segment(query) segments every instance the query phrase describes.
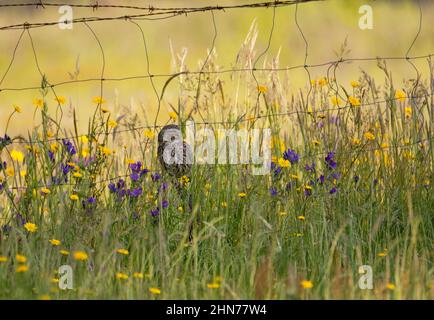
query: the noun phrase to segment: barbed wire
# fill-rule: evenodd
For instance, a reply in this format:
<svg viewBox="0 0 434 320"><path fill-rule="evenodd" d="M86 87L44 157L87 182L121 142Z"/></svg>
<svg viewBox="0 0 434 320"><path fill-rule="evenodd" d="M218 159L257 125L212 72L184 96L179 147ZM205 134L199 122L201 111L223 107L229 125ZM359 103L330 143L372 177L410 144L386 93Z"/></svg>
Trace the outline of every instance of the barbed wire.
<svg viewBox="0 0 434 320"><path fill-rule="evenodd" d="M278 1L260 2L237 5L222 5L199 7L185 7L163 8L150 6L146 7L119 5L101 5L97 3L93 5L83 5L70 3L58 4L43 3L42 1L32 3L14 4L2 4L0 7L31 7L42 8L51 6L58 7L67 5L68 6L78 8L86 8L96 10L100 8L129 9L142 10L147 10L149 13L106 17L86 17L65 21L66 24L73 23L98 22L101 21L126 20L140 20L147 19L147 17L165 15L165 17L161 17L156 19L165 19L175 17L181 15L187 15L193 13L198 13L210 11L225 11L235 9L283 7L303 3L324 1L326 0L290 0L288 1ZM26 29L58 25L60 21L52 21L50 22L24 23L1 26L0 30L9 30L25 28Z"/></svg>

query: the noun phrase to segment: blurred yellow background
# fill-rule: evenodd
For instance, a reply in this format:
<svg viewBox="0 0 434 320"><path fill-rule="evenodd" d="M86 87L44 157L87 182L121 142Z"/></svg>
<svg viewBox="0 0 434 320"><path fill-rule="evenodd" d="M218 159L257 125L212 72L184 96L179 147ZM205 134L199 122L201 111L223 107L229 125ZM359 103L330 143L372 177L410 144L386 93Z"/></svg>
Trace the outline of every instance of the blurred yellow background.
<svg viewBox="0 0 434 320"><path fill-rule="evenodd" d="M308 65L336 60L336 53L346 38L350 52L344 57L353 58L384 56L404 56L418 31L419 21L419 10L416 1L378 1L374 2L333 0L298 5L298 20L308 42ZM76 23L71 30L62 30L57 26L30 29L40 67L51 84L71 80L70 73L74 73L78 60L79 71L77 79L100 78L102 65L102 53L90 30L84 24ZM148 48L151 74L170 74L176 71L172 63L171 44L175 54L180 54L184 47L189 51L185 61L190 71L199 70L198 61L206 58L207 50L211 48L214 32L211 12L204 12L178 16L170 19L153 21L135 21L142 27ZM146 57L141 33L134 23L123 20L88 23L100 39L105 54L105 65L104 78L119 78L147 74ZM217 30L215 46L217 54L216 63L223 69L229 69L234 66L240 48L253 21L257 21L258 37L255 50L257 55L266 48L272 25L273 9L238 9L214 12ZM277 55L280 49L280 67L303 64L305 51L304 42L294 20L295 6L276 8L275 28L270 47L266 54L258 63L258 68ZM151 120L158 102L147 78L123 81L105 82L104 91L107 107L112 109L133 108L143 107ZM33 99L41 97L38 90L19 91L5 90L0 93L0 133L4 134L4 127L15 103L23 109L23 113L12 120L9 131L11 135L19 133L26 134L40 119L33 118L35 107L32 103ZM24 34L9 72L1 85L1 89L40 86L41 77L36 65L29 36ZM93 97L99 96L100 86L98 80L55 87L56 94L66 98L65 114L70 117L71 106L78 112L80 129L86 129L88 116L94 111ZM57 21L61 15L55 7L33 8L0 8L0 26L29 22ZM423 19L421 32L411 51L410 56L424 55L434 52L434 29L432 23L434 16L434 1L422 1ZM252 1L133 1L100 1L99 4L120 4L144 6L151 5L161 7L181 7L248 3ZM338 70L337 76L340 83L347 85L350 80L357 79L361 68L376 76L379 85L383 82L384 77L374 61L343 64ZM5 73L22 30L0 30L0 79ZM74 18L93 16L104 17L142 13L136 10L100 8L98 10L74 8ZM395 82L400 83L405 78L415 78L415 71L406 60L387 62L393 73ZM361 30L358 26L360 6L367 3L372 6L374 15L374 30ZM306 72L302 69L287 72L291 85L288 91L295 91L308 84ZM169 86L162 107L161 120L167 118L168 102L176 104L179 91L175 80ZM424 59L414 62L426 80L429 74L428 64ZM311 69L312 78L325 75L327 67ZM159 92L167 78L156 78L155 82ZM47 101L55 108L54 97L50 92ZM231 88L231 82L228 76L224 84L228 92ZM67 116L64 120L65 127L72 123ZM92 4L92 1L74 1L74 3Z"/></svg>

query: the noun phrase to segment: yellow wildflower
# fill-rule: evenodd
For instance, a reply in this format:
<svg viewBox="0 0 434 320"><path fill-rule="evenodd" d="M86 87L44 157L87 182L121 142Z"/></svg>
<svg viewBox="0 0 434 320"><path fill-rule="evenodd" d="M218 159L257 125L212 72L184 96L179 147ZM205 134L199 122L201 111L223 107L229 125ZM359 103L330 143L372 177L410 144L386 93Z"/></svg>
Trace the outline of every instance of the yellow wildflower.
<svg viewBox="0 0 434 320"><path fill-rule="evenodd" d="M8 261L8 258L4 256L0 256L0 263L3 263Z"/></svg>
<svg viewBox="0 0 434 320"><path fill-rule="evenodd" d="M87 253L86 253L82 251L77 251L73 253L74 259L80 261L84 261L88 259L88 257Z"/></svg>
<svg viewBox="0 0 434 320"><path fill-rule="evenodd" d="M302 287L302 288L306 289L310 289L314 287L312 286L314 286L312 281L306 280L304 280L300 282L300 284Z"/></svg>
<svg viewBox="0 0 434 320"><path fill-rule="evenodd" d="M81 178L84 176L80 173L78 172L74 172L76 173L73 173L73 176L76 178Z"/></svg>
<svg viewBox="0 0 434 320"><path fill-rule="evenodd" d="M283 212L279 212L279 216L284 217L282 216L286 216L289 214L287 212L281 211Z"/></svg>
<svg viewBox="0 0 434 320"><path fill-rule="evenodd" d="M177 114L174 112L169 112L168 114L171 119L173 120L177 120Z"/></svg>
<svg viewBox="0 0 434 320"><path fill-rule="evenodd" d="M20 113L22 113L22 111L21 107L17 105L13 105L15 112Z"/></svg>
<svg viewBox="0 0 434 320"><path fill-rule="evenodd" d="M15 175L15 171L14 168L10 167L9 166L6 170L6 175L10 177L13 177Z"/></svg>
<svg viewBox="0 0 434 320"><path fill-rule="evenodd" d="M187 176L183 175L185 176L182 176L179 180L181 184L185 185L189 183L190 181L190 180Z"/></svg>
<svg viewBox="0 0 434 320"><path fill-rule="evenodd" d="M392 291L396 289L396 287L393 283L389 283L386 285L386 289L391 290Z"/></svg>
<svg viewBox="0 0 434 320"><path fill-rule="evenodd" d="M321 77L323 78L318 79L318 85L323 86L325 86L327 83L327 79L325 77Z"/></svg>
<svg viewBox="0 0 434 320"><path fill-rule="evenodd" d="M241 198L244 198L248 195L244 192L240 192L239 194L238 192L238 196Z"/></svg>
<svg viewBox="0 0 434 320"><path fill-rule="evenodd" d="M355 137L352 139L352 143L355 145L360 145L361 144L361 140L359 138Z"/></svg>
<svg viewBox="0 0 434 320"><path fill-rule="evenodd" d="M361 84L357 81L351 81L350 83L353 88L359 87L360 85Z"/></svg>
<svg viewBox="0 0 434 320"><path fill-rule="evenodd" d="M80 139L83 144L87 144L89 141L88 137L84 135L85 136L81 136Z"/></svg>
<svg viewBox="0 0 434 320"><path fill-rule="evenodd" d="M42 107L44 103L45 102L41 99L35 98L37 99L33 99L33 104L37 107Z"/></svg>
<svg viewBox="0 0 434 320"><path fill-rule="evenodd" d="M342 100L338 97L334 96L331 98L331 102L333 106L340 106L342 102Z"/></svg>
<svg viewBox="0 0 434 320"><path fill-rule="evenodd" d="M119 125L118 124L117 122L113 120L109 120L107 123L109 127L114 128L115 128Z"/></svg>
<svg viewBox="0 0 434 320"><path fill-rule="evenodd" d="M41 188L41 193L44 193L42 194L47 195L51 193L50 189L43 187L45 188Z"/></svg>
<svg viewBox="0 0 434 320"><path fill-rule="evenodd" d="M129 251L125 249L119 249L118 248L117 253L124 255L128 255L129 253Z"/></svg>
<svg viewBox="0 0 434 320"><path fill-rule="evenodd" d="M220 288L220 284L215 282L211 283L209 283L207 284L207 288L212 289L216 289Z"/></svg>
<svg viewBox="0 0 434 320"><path fill-rule="evenodd" d="M297 219L301 221L305 221L305 216L300 215L300 216L297 217Z"/></svg>
<svg viewBox="0 0 434 320"><path fill-rule="evenodd" d="M47 301L51 300L51 297L48 295L42 295L38 297L38 300Z"/></svg>
<svg viewBox="0 0 434 320"><path fill-rule="evenodd" d="M70 197L71 200L73 201L77 201L79 199L78 195L74 194L73 193Z"/></svg>
<svg viewBox="0 0 434 320"><path fill-rule="evenodd" d="M25 265L21 265L17 267L16 270L17 273L23 273L28 271L29 267Z"/></svg>
<svg viewBox="0 0 434 320"><path fill-rule="evenodd" d="M12 150L10 154L11 157L14 161L23 162L24 158L24 154L21 152L16 150Z"/></svg>
<svg viewBox="0 0 434 320"><path fill-rule="evenodd" d="M119 273L115 273L117 274L115 275L117 279L123 280L127 280L129 277L128 275L120 272Z"/></svg>
<svg viewBox="0 0 434 320"><path fill-rule="evenodd" d="M360 99L356 98L357 97L350 96L349 99L350 104L353 106L360 106L361 104Z"/></svg>
<svg viewBox="0 0 434 320"><path fill-rule="evenodd" d="M375 140L375 135L370 132L366 132L365 134L364 132L364 138L367 140L371 141Z"/></svg>
<svg viewBox="0 0 434 320"><path fill-rule="evenodd" d="M150 139L154 138L155 134L152 130L145 130L144 133L143 133L146 138Z"/></svg>
<svg viewBox="0 0 434 320"><path fill-rule="evenodd" d="M153 287L151 287L150 289L149 287L149 292L155 295L159 295L161 294L161 290L157 288Z"/></svg>
<svg viewBox="0 0 434 320"><path fill-rule="evenodd" d="M257 88L260 93L265 94L268 90L268 88L267 87L263 85L259 85Z"/></svg>
<svg viewBox="0 0 434 320"><path fill-rule="evenodd" d="M279 158L278 162L279 166L283 168L287 168L291 166L291 165L290 161L282 158Z"/></svg>
<svg viewBox="0 0 434 320"><path fill-rule="evenodd" d="M134 272L133 275L133 277L139 279L143 279L143 274L139 272Z"/></svg>
<svg viewBox="0 0 434 320"><path fill-rule="evenodd" d="M54 100L59 104L62 105L66 103L66 101L65 97L61 96L56 96Z"/></svg>
<svg viewBox="0 0 434 320"><path fill-rule="evenodd" d="M27 260L27 258L23 255L17 254L15 257L17 261L17 262L21 263L25 263Z"/></svg>
<svg viewBox="0 0 434 320"><path fill-rule="evenodd" d="M51 245L55 246L59 246L61 243L61 241L56 239L51 239L48 241L52 244Z"/></svg>
<svg viewBox="0 0 434 320"><path fill-rule="evenodd" d="M36 232L37 228L36 224L28 222L24 224L24 227L28 232L32 233Z"/></svg>
<svg viewBox="0 0 434 320"><path fill-rule="evenodd" d="M104 146L102 146L101 145L100 150L105 156L108 156L112 154L112 150L111 150L108 148Z"/></svg>
<svg viewBox="0 0 434 320"><path fill-rule="evenodd" d="M405 107L404 111L405 113L405 117L407 118L411 118L412 114L412 108L408 106L409 107Z"/></svg>
<svg viewBox="0 0 434 320"><path fill-rule="evenodd" d="M94 97L93 99L93 103L97 104L98 105L104 104L106 102L105 99L104 99L101 97Z"/></svg>
<svg viewBox="0 0 434 320"><path fill-rule="evenodd" d="M397 90L395 93L395 98L400 101L405 101L406 97L405 91L404 93L402 90Z"/></svg>
<svg viewBox="0 0 434 320"><path fill-rule="evenodd" d="M59 253L62 255L66 256L70 254L70 252L66 250L62 250L64 249L60 250L59 249Z"/></svg>

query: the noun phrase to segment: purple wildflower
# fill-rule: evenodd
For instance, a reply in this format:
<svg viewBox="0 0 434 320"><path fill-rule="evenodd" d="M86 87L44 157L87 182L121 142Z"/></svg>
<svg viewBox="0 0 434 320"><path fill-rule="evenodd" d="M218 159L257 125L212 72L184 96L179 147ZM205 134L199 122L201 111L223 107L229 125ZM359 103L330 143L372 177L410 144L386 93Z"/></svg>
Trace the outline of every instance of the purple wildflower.
<svg viewBox="0 0 434 320"><path fill-rule="evenodd" d="M276 196L278 194L278 190L274 187L271 187L269 190L271 196Z"/></svg>
<svg viewBox="0 0 434 320"><path fill-rule="evenodd" d="M167 208L169 206L169 202L167 200L163 200L162 204L162 208Z"/></svg>
<svg viewBox="0 0 434 320"><path fill-rule="evenodd" d="M337 192L337 188L335 187L334 187L328 192L331 194L333 194Z"/></svg>
<svg viewBox="0 0 434 320"><path fill-rule="evenodd" d="M83 209L85 209L89 207L91 207L95 204L96 200L94 197L90 197L86 200L83 200L82 203Z"/></svg>
<svg viewBox="0 0 434 320"><path fill-rule="evenodd" d="M51 160L53 163L55 159L54 158L54 153L52 151L48 151L48 155L50 160Z"/></svg>
<svg viewBox="0 0 434 320"><path fill-rule="evenodd" d="M74 167L69 165L69 164L64 165L62 164L61 163L61 168L64 175L67 175L70 171L74 169Z"/></svg>
<svg viewBox="0 0 434 320"><path fill-rule="evenodd" d="M134 163L130 164L130 168L133 172L137 173L140 172L142 165L142 163L140 162L136 162L138 163Z"/></svg>
<svg viewBox="0 0 434 320"><path fill-rule="evenodd" d="M63 144L66 148L66 149L71 156L75 155L77 153L75 148L72 143L68 140L67 139L63 139Z"/></svg>
<svg viewBox="0 0 434 320"><path fill-rule="evenodd" d="M12 143L12 141L10 137L6 134L5 134L3 138L1 136L0 139L0 150L1 150L8 145Z"/></svg>
<svg viewBox="0 0 434 320"><path fill-rule="evenodd" d="M354 178L354 183L356 183L357 184L360 179L361 178L357 175L355 175Z"/></svg>
<svg viewBox="0 0 434 320"><path fill-rule="evenodd" d="M123 189L125 186L125 180L121 179L117 182L117 188L119 189Z"/></svg>
<svg viewBox="0 0 434 320"><path fill-rule="evenodd" d="M151 210L151 216L155 217L159 215L160 211L160 210L161 209L157 208L153 210Z"/></svg>
<svg viewBox="0 0 434 320"><path fill-rule="evenodd" d="M338 180L341 176L341 174L339 173L333 173L332 176L333 179Z"/></svg>
<svg viewBox="0 0 434 320"><path fill-rule="evenodd" d="M142 195L143 191L141 187L134 189L130 191L129 190L129 195L133 197L138 197Z"/></svg>
<svg viewBox="0 0 434 320"><path fill-rule="evenodd" d="M329 152L327 156L325 157L325 161L330 169L335 169L337 166L337 164L335 160L334 159L335 154L332 150L332 152Z"/></svg>
<svg viewBox="0 0 434 320"><path fill-rule="evenodd" d="M274 175L277 176L281 173L282 169L281 167L277 167L274 171Z"/></svg>
<svg viewBox="0 0 434 320"><path fill-rule="evenodd" d="M160 174L156 172L157 173L152 174L151 177L154 182L159 180L161 179L161 175Z"/></svg>
<svg viewBox="0 0 434 320"><path fill-rule="evenodd" d="M294 150L290 149L289 149L283 153L283 158L286 160L288 160L293 164L297 163L299 160L299 156Z"/></svg>
<svg viewBox="0 0 434 320"><path fill-rule="evenodd" d="M110 183L108 187L111 193L116 193L118 189L117 188L115 184L114 183Z"/></svg>

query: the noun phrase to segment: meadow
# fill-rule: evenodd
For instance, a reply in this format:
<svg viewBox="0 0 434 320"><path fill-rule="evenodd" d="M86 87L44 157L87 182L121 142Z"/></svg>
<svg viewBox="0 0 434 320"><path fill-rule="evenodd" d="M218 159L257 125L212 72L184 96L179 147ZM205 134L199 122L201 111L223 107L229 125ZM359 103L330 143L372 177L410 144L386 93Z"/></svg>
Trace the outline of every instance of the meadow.
<svg viewBox="0 0 434 320"><path fill-rule="evenodd" d="M121 103L115 93L104 95L110 85L96 83L83 102L83 91L78 104L66 90L50 87L51 78L36 75L40 84L25 108L20 102L1 105L0 171L0 299L433 299L433 294L433 150L433 64L431 55L403 61L405 75L400 79L393 73L395 60L378 58L369 61L371 70L360 69L339 76L339 64L331 63L320 73L299 67L302 78L294 82L281 59L279 49L258 64L258 25L253 21L239 44L232 72L221 73L229 67L220 65L218 49L213 47L196 63L198 71L181 73L172 79L167 99L159 92L168 82L146 79L149 91L164 99L155 101L151 112L146 103ZM246 130L271 128L272 156L269 175L251 175L251 164L193 165L191 174L178 180L170 177L162 170L157 158L157 135L163 124L176 123L185 131L187 120L193 120L198 128ZM196 70L187 64L185 52L170 54L173 71ZM63 282L59 267L69 265L74 273L72 289L61 290L58 284ZM373 289L362 289L359 282L361 265L372 268ZM347 58L349 46L345 40L338 52L337 60ZM189 241L189 227L194 224L193 239ZM184 194L191 194L191 204ZM22 121L24 113L29 121Z"/></svg>

